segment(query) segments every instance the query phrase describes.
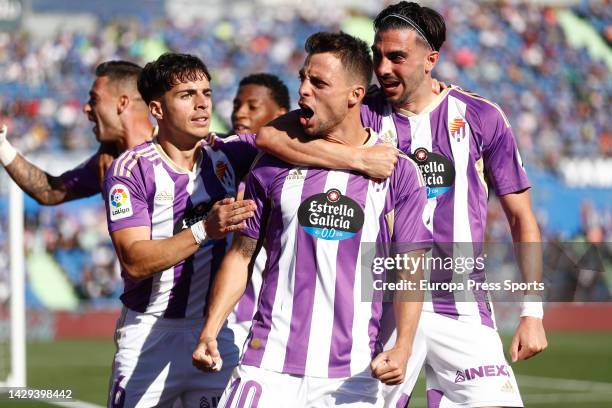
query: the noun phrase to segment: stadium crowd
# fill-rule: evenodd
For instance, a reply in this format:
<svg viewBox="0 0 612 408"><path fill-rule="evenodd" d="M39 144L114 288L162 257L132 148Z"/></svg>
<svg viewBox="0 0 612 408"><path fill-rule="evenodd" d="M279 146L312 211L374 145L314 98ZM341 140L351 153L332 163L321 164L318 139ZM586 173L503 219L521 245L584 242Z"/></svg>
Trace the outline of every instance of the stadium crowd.
<svg viewBox="0 0 612 408"><path fill-rule="evenodd" d="M41 151L58 153L73 150L93 150L97 145L86 116L80 111L89 90L92 71L100 61L121 58L143 64L166 50L192 53L201 56L211 70L216 114L228 123L239 78L254 72L271 72L282 78L294 96L299 85L297 72L304 58L303 42L311 33L322 30L338 30L350 14L342 10L322 16L300 7L262 8L256 20L249 15L222 15L213 22L196 20L188 24L167 19L155 21L122 20L104 21L95 33L61 32L52 38L36 38L23 31L0 32L0 121L10 126L13 143L24 153ZM554 9L530 4L517 5L454 0L438 6L449 26L449 34L435 76L447 83L455 83L497 101L509 116L524 160L528 164L554 173L563 157L612 157L612 129L608 117L612 88L609 66L590 57L586 50L571 48ZM77 216L55 209L42 209L26 218L27 251L43 251L53 255L81 299L117 298L121 284L115 267L101 204L87 205ZM612 15L606 2L583 1L571 10L594 27L609 44L612 40ZM582 238L588 240L610 241L612 235L612 215L610 211L596 212L584 205ZM490 239L507 235L505 220L499 206L492 206L489 227ZM4 254L7 239L2 221L0 248ZM0 259L0 275L6 272L5 266Z"/></svg>

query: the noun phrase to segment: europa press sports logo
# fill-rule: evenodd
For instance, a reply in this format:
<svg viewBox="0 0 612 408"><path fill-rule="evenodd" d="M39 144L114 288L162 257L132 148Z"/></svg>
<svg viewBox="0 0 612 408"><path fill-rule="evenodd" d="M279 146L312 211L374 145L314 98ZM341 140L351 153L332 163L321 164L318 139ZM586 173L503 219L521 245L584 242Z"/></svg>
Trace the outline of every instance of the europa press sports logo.
<svg viewBox="0 0 612 408"><path fill-rule="evenodd" d="M333 188L324 193L320 193L311 196L302 202L298 210L298 220L308 234L316 238L327 240L344 240L352 237L362 228L364 221L364 214L360 205L355 201L347 196L342 194L340 190Z"/></svg>
<svg viewBox="0 0 612 408"><path fill-rule="evenodd" d="M110 189L108 198L109 202L110 220L114 221L131 216L133 213L129 190L125 185L119 184L115 184Z"/></svg>

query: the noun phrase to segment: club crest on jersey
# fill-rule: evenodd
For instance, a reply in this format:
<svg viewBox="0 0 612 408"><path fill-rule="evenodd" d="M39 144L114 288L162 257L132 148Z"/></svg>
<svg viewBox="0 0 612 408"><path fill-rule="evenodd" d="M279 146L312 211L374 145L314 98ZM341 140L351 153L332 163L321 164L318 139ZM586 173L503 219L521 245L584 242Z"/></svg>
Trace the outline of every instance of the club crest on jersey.
<svg viewBox="0 0 612 408"><path fill-rule="evenodd" d="M215 173L218 178L222 183L222 184L226 185L231 183L231 172L228 164L222 160L218 160L215 165Z"/></svg>
<svg viewBox="0 0 612 408"><path fill-rule="evenodd" d="M458 143L465 138L467 131L466 126L466 122L461 118L456 118L451 122L449 124L449 130L451 134Z"/></svg>
<svg viewBox="0 0 612 408"><path fill-rule="evenodd" d="M111 222L131 216L133 213L129 191L127 187L121 184L114 184L109 191L109 209Z"/></svg>
<svg viewBox="0 0 612 408"><path fill-rule="evenodd" d="M364 214L360 205L352 199L345 195L342 195L338 189L330 189L325 193L321 193L310 196L302 202L298 210L298 220L300 224L308 234L318 239L331 240L344 240L352 237L362 228L364 221Z"/></svg>
<svg viewBox="0 0 612 408"><path fill-rule="evenodd" d="M410 157L417 163L427 187L427 198L433 198L439 196L447 192L453 184L455 179L455 170L452 161L442 155L431 152L424 148L417 148Z"/></svg>

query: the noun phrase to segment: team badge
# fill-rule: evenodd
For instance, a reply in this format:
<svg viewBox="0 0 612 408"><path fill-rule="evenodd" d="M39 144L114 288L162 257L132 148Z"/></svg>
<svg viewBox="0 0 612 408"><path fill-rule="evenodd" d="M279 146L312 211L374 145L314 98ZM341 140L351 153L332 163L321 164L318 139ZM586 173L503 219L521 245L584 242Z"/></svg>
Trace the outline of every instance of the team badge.
<svg viewBox="0 0 612 408"><path fill-rule="evenodd" d="M219 179L223 182L225 182L225 179L228 174L228 168L227 164L220 160L216 162L215 169L215 173Z"/></svg>
<svg viewBox="0 0 612 408"><path fill-rule="evenodd" d="M115 221L121 219L131 216L133 213L129 191L127 187L121 184L116 184L111 187L109 194L109 208L111 221Z"/></svg>
<svg viewBox="0 0 612 408"><path fill-rule="evenodd" d="M451 122L449 124L449 130L451 134L458 143L465 138L466 134L466 122L461 118L456 118Z"/></svg>

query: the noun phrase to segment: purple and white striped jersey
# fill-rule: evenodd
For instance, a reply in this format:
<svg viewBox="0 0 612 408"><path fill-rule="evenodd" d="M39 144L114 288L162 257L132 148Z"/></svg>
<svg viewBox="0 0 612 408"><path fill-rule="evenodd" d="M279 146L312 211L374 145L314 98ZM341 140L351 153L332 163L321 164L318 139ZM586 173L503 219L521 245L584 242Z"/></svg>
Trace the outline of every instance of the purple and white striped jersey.
<svg viewBox="0 0 612 408"><path fill-rule="evenodd" d="M125 228L146 226L151 228L151 240L168 238L206 217L215 202L226 197L235 196L237 184L247 172L257 153L253 136L234 136L223 140L212 134L201 146L201 152L193 171L189 172L177 167L166 154L155 139L128 150L115 160L105 176L104 193L108 215L108 225L110 233ZM126 307L137 312L146 313L167 318L191 318L203 316L210 283L218 269L229 244L228 238L207 242L192 256L170 268L144 280L134 281L122 272L124 290L121 299Z"/></svg>
<svg viewBox="0 0 612 408"><path fill-rule="evenodd" d="M434 242L442 246L434 249L436 256L453 256L453 243L461 243L462 255L474 256L481 253L484 240L487 214L488 185L492 186L498 196L520 191L530 187L509 122L497 105L481 97L456 87L445 90L424 112L416 115L409 112L393 109L379 90L369 94L361 111L363 124L379 132L382 140L398 146L405 153L414 159L423 173L427 186L429 211L433 212L432 229ZM432 303L424 303L424 311L434 311L453 318L469 321L478 321L491 327L495 326L492 313L484 291L467 293L468 301L456 302L452 293L432 293ZM449 282L453 277L453 270L440 271L432 270L429 279L434 282ZM485 281L484 269L469 271L469 278L481 282Z"/></svg>
<svg viewBox="0 0 612 408"><path fill-rule="evenodd" d="M97 173L97 154L95 154L80 165L73 169L67 171L60 175L60 178L70 193L70 198L75 199L82 198L91 196L101 192L100 182Z"/></svg>
<svg viewBox="0 0 612 408"><path fill-rule="evenodd" d="M257 159L248 177L245 198L252 199L257 203L256 215L247 221L247 226L241 233L253 238L265 237L264 244L268 259L263 274L263 282L248 342L241 363L283 373L329 378L347 377L360 374L369 376L369 366L376 347L382 302L361 302L361 280L358 271L361 264L361 244L377 242L414 242L414 249L431 247L431 232L426 228L423 212L427 201L424 183L414 162L404 156L398 163L392 176L384 182L377 182L355 172L295 167L269 155L262 155ZM371 131L370 144L377 142L377 135Z"/></svg>

